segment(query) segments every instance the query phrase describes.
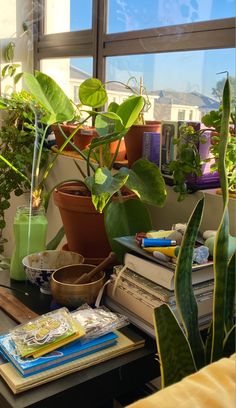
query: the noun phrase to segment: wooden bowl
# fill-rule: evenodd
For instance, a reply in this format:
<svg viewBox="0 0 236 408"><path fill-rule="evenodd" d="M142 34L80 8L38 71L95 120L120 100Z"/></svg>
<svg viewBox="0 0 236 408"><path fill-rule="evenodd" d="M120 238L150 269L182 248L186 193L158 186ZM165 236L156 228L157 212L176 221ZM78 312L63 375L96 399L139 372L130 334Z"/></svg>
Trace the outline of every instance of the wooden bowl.
<svg viewBox="0 0 236 408"><path fill-rule="evenodd" d="M91 271L96 265L84 264L79 264L77 265L72 265L63 267L58 269L52 274L51 281L51 290L54 300L62 306L73 308L78 307L85 303L91 305L95 302L100 289L103 285L105 280L105 272L101 271L96 274L92 279L91 283L79 284L75 284L73 283L77 278L83 274Z"/></svg>

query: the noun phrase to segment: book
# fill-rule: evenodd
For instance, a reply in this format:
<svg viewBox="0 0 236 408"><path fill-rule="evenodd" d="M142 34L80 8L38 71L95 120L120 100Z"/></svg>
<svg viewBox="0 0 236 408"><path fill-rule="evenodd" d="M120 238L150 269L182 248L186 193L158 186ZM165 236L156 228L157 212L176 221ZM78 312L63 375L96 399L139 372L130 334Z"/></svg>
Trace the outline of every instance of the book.
<svg viewBox="0 0 236 408"><path fill-rule="evenodd" d="M144 131L143 136L142 156L146 158L150 161L154 163L159 167L160 167L160 160L161 160L160 156L161 150L160 146L161 140L161 134L156 132L145 132Z"/></svg>
<svg viewBox="0 0 236 408"><path fill-rule="evenodd" d="M132 323L139 328L144 332L155 339L156 338L154 326L153 322L149 322L143 319L139 316L136 313L132 312L124 306L117 302L112 298L111 298L107 296L105 298L105 303L107 307L116 312L121 313L127 316ZM212 318L212 314L210 313L211 314L200 317L198 321L199 323L199 327L201 330L207 328Z"/></svg>
<svg viewBox="0 0 236 408"><path fill-rule="evenodd" d="M0 350L8 361L13 364L24 377L55 367L89 354L93 353L110 346L114 345L118 336L115 333L111 332L98 338L88 341L79 340L75 341L70 344L38 358L31 358L33 357L24 358L20 357L17 353L15 345L9 334L0 336Z"/></svg>
<svg viewBox="0 0 236 408"><path fill-rule="evenodd" d="M107 295L118 303L125 307L129 310L135 313L142 318L150 323L152 322L152 317L154 308L161 306L165 302L161 301L158 297L151 294L144 290L137 287L129 282L127 285L124 281L119 280L114 291L114 281L109 282L107 286ZM211 292L196 298L197 303L198 307L198 318L208 314L212 313L213 295ZM169 305L178 320L180 320L180 316L175 303Z"/></svg>
<svg viewBox="0 0 236 408"><path fill-rule="evenodd" d="M157 284L151 280L148 279L127 268L122 272L122 274L119 279L123 282L127 282L127 285L132 284L141 289L145 290L149 293L155 296L162 301L166 303L175 303L175 297L174 290L169 290L164 287ZM214 286L214 280L209 280L193 285L193 288L195 296L199 296L204 295L208 293L212 295ZM115 266L114 269L115 274L118 275L123 265L119 266Z"/></svg>
<svg viewBox="0 0 236 408"><path fill-rule="evenodd" d="M112 346L96 352L96 354L90 354L64 364L63 367L58 366L31 376L26 377L22 377L12 364L8 363L0 365L0 374L15 395L27 390L41 385L57 379L69 374L82 370L88 367L93 366L110 359L140 348L144 347L145 342L144 338L136 334L133 336L134 332L129 331L126 326L123 334L120 330L114 332L118 335L116 344Z"/></svg>
<svg viewBox="0 0 236 408"><path fill-rule="evenodd" d="M139 256L141 258L148 259L160 265L162 265L170 269L175 270L176 266L176 262L173 262L173 257L171 261L165 261L154 257L152 253L144 250L137 243L135 239L135 236L131 235L132 236L125 236L114 238L115 242L116 241L128 249L129 249L129 252ZM194 263L192 266L193 271L207 267L209 267L213 266L213 261L210 260L203 264L198 264ZM204 243L202 242L198 242L202 245Z"/></svg>
<svg viewBox="0 0 236 408"><path fill-rule="evenodd" d="M15 345L18 354L23 357L33 356L35 358L48 353L81 337L86 333L84 329L77 320L73 318L69 311L64 307L57 310L46 313L33 319L26 323L16 326L16 328L12 329L9 334Z"/></svg>
<svg viewBox="0 0 236 408"><path fill-rule="evenodd" d="M126 253L124 257L124 265L129 269L157 284L162 286L170 290L174 290L174 273L176 265L174 263L170 268L170 262L164 262L160 263L152 260L146 259L131 253ZM210 264L205 264L200 268L194 268L193 266L192 281L193 285L208 281L212 281L214 277L213 264L209 263Z"/></svg>

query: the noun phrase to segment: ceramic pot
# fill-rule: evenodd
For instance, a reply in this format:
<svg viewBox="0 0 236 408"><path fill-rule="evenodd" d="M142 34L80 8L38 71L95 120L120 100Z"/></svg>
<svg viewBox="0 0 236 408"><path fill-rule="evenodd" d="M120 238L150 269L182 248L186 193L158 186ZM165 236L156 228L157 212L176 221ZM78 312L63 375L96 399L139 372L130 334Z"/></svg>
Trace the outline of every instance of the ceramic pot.
<svg viewBox="0 0 236 408"><path fill-rule="evenodd" d="M60 212L67 240L68 248L70 251L77 252L83 255L86 262L91 261L95 258L101 260L108 256L111 250L108 240L104 224L104 215L95 209L90 196L77 195L81 189L81 183L68 183L53 192L54 201ZM134 193L131 193L123 197L125 200L136 197Z"/></svg>
<svg viewBox="0 0 236 408"><path fill-rule="evenodd" d="M124 161L126 157L126 150L125 141L122 137L118 153L116 159L116 161ZM110 152L113 156L115 152L119 141L115 141L110 144Z"/></svg>
<svg viewBox="0 0 236 408"><path fill-rule="evenodd" d="M96 133L95 127L83 127L77 132L76 133L73 138L73 141L76 147L77 147L81 150L83 150L87 148L91 142L93 138L97 136L97 131Z"/></svg>
<svg viewBox="0 0 236 408"><path fill-rule="evenodd" d="M135 125L131 126L131 127L127 133L124 138L125 140L126 149L128 162L129 167L131 167L133 163L137 160L142 157L143 141L143 133L146 132L156 132L160 133L161 131L161 122L157 121L146 121L146 125Z"/></svg>
<svg viewBox="0 0 236 408"><path fill-rule="evenodd" d="M58 147L59 148L61 147L65 140L62 134L61 133L59 128L57 124L53 124L52 127L52 129L55 135L56 140L56 144ZM74 130L76 126L75 125L67 124L60 124L61 127L66 136L69 137ZM72 146L71 146L69 142L68 145L63 149L66 151L70 151L74 150ZM72 141L73 143L73 140Z"/></svg>

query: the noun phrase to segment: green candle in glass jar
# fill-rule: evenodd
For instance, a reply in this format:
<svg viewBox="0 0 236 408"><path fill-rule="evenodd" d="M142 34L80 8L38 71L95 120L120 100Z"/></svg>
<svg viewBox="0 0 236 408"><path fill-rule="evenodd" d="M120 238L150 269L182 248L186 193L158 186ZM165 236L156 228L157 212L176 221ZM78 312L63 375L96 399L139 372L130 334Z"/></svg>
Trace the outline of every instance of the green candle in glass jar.
<svg viewBox="0 0 236 408"><path fill-rule="evenodd" d="M24 207L18 207L16 213L14 220L13 229L14 234L15 244L13 252L11 259L10 272L10 278L21 281L26 279L24 268L22 264L22 259L27 255L32 253L41 251L45 250L46 246L47 230L48 224L44 209L45 208L33 209L31 211L30 207L22 206Z"/></svg>

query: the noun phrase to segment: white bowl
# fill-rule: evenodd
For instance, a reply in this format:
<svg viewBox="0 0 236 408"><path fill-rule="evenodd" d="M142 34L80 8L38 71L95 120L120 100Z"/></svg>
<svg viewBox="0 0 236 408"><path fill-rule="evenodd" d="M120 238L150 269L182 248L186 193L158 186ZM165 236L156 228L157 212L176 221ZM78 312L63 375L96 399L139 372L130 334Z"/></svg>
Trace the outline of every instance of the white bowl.
<svg viewBox="0 0 236 408"><path fill-rule="evenodd" d="M52 273L56 270L60 268L68 265L79 264L84 262L84 257L80 254L73 252L69 251L57 250L47 250L40 252L31 254L24 257L22 261L28 280L32 283L40 287L40 291L45 294L51 294L50 286L50 282Z"/></svg>

